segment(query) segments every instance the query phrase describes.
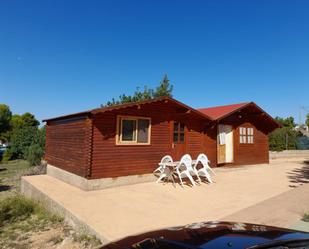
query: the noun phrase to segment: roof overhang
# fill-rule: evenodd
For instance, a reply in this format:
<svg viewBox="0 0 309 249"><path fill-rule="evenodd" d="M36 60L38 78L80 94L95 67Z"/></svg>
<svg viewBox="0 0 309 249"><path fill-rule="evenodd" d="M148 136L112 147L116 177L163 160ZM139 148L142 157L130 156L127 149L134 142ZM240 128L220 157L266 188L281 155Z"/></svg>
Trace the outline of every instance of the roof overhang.
<svg viewBox="0 0 309 249"><path fill-rule="evenodd" d="M214 120L209 116L189 106L188 106L181 102L170 97L164 96L166 97L161 97L153 99L136 102L132 102L118 105L110 106L94 109L87 111L61 116L53 118L41 120L44 122L54 121L59 120L71 118L82 116L86 116L90 117L94 115L111 111L117 110L134 107L140 108L141 106L158 102L162 102L168 104L173 104L180 107L185 109L187 114L192 113L203 119L210 121Z"/></svg>
<svg viewBox="0 0 309 249"><path fill-rule="evenodd" d="M266 120L270 124L268 125L269 129L268 128L269 132L270 132L278 128L282 127L280 123L279 123L265 111L263 109L253 102L249 102L232 111L216 119L217 122L220 122L229 117L237 113L239 113L245 110L250 108L256 111L250 113L251 117L255 115L260 119Z"/></svg>

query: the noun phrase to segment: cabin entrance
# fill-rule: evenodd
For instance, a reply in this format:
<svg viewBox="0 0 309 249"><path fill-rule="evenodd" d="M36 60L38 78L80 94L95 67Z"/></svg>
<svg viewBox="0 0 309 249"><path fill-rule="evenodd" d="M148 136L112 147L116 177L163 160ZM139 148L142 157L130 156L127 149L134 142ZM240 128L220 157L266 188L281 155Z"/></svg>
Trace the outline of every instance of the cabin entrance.
<svg viewBox="0 0 309 249"><path fill-rule="evenodd" d="M233 128L231 125L227 125L219 124L218 126L217 145L217 158L218 164L228 163L232 163L234 161L233 154Z"/></svg>
<svg viewBox="0 0 309 249"><path fill-rule="evenodd" d="M172 152L172 156L174 160L180 160L183 155L186 154L186 128L184 124L180 122L176 121L174 121L175 122L172 122L171 128Z"/></svg>

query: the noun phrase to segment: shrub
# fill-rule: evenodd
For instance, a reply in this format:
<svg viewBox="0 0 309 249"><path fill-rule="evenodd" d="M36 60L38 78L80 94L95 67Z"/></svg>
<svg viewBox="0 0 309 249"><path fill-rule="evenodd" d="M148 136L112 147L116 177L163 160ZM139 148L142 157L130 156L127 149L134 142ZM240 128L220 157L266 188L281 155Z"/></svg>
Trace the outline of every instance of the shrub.
<svg viewBox="0 0 309 249"><path fill-rule="evenodd" d="M11 222L24 220L34 213L36 207L36 203L20 195L17 195L12 197L8 197L4 199L0 202L0 226L1 226L8 222Z"/></svg>
<svg viewBox="0 0 309 249"><path fill-rule="evenodd" d="M9 149L5 150L5 151L2 156L2 162L5 163L6 163L10 160L12 156L12 151L11 153L10 149Z"/></svg>
<svg viewBox="0 0 309 249"><path fill-rule="evenodd" d="M281 151L287 149L297 149L297 140L300 135L298 132L288 127L282 127L284 128L280 128L269 134L269 149L272 151Z"/></svg>
<svg viewBox="0 0 309 249"><path fill-rule="evenodd" d="M42 163L37 166L29 168L23 175L23 176L38 175L46 174L46 167L47 165L41 162Z"/></svg>
<svg viewBox="0 0 309 249"><path fill-rule="evenodd" d="M39 151L44 151L45 141L45 128L39 129L36 127L24 127L21 129L16 129L11 138L10 145L11 145L12 159L27 159L29 148L32 145L37 145L42 149ZM38 151L40 150L35 150Z"/></svg>
<svg viewBox="0 0 309 249"><path fill-rule="evenodd" d="M39 165L44 154L44 152L39 144L33 144L29 146L28 149L26 157L26 159L29 163L32 167L33 166Z"/></svg>
<svg viewBox="0 0 309 249"><path fill-rule="evenodd" d="M302 220L306 222L309 222L309 211L308 213L304 213Z"/></svg>
<svg viewBox="0 0 309 249"><path fill-rule="evenodd" d="M12 155L13 159L25 159L27 154L28 148L31 144L34 144L38 142L38 129L35 127L26 127L21 129L17 129L13 135L12 135L10 143L11 147Z"/></svg>
<svg viewBox="0 0 309 249"><path fill-rule="evenodd" d="M63 222L63 218L57 215L47 211L43 206L34 200L28 199L21 195L18 194L13 196L7 197L1 200L0 205L0 227L6 224L10 223L23 221L32 216L36 217L36 220L39 220L54 223L59 223Z"/></svg>

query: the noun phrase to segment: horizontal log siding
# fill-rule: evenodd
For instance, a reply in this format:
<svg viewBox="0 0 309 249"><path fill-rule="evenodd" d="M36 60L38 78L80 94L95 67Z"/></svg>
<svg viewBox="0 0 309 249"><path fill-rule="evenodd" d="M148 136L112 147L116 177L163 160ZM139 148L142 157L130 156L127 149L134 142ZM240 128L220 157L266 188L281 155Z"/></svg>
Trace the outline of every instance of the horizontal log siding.
<svg viewBox="0 0 309 249"><path fill-rule="evenodd" d="M253 164L268 163L269 161L268 136L258 129L251 123L246 122L240 125L234 127L234 164L237 165ZM250 127L254 129L254 144L240 144L239 139L239 127L246 127L246 128Z"/></svg>
<svg viewBox="0 0 309 249"><path fill-rule="evenodd" d="M204 152L207 156L210 161L210 166L213 167L217 167L217 130L216 126L214 127L209 127L206 131L206 133L204 137Z"/></svg>
<svg viewBox="0 0 309 249"><path fill-rule="evenodd" d="M268 124L267 120L261 118L261 115L251 115L244 111L241 113L237 113L222 121L223 124L229 124L233 126L234 152L234 163L231 165L239 165L254 164L269 163L269 152L268 137L267 133L268 129ZM240 144L239 139L239 127L249 127L254 128L254 144Z"/></svg>
<svg viewBox="0 0 309 249"><path fill-rule="evenodd" d="M90 121L86 119L83 120L73 121L66 123L47 123L46 130L46 149L45 158L48 163L52 165L60 168L83 177L87 177L87 171L89 167L89 153L88 146L89 148L90 135L89 131L90 127Z"/></svg>
<svg viewBox="0 0 309 249"><path fill-rule="evenodd" d="M158 167L158 163L164 155L171 154L172 145L171 144L170 122L176 120L180 120L190 125L190 130L187 139L188 139L186 151L195 157L201 152L205 151L204 147L206 143L205 144L203 130L204 121L200 120L194 120L190 114L180 114L176 108L166 104L155 103L151 105L143 106L139 109L129 108L125 110L121 110L100 114L94 117L93 143L92 166L92 173L91 178L117 177L122 176L144 174L153 172L154 169ZM151 118L151 145L115 145L116 125L116 121L117 115L127 115L149 117Z"/></svg>
<svg viewBox="0 0 309 249"><path fill-rule="evenodd" d="M193 159L196 159L199 154L201 153L205 153L210 161L211 161L211 166L214 167L216 166L216 129L207 128L206 130L203 122L196 120L188 120L189 126L188 124L189 129L188 134L188 140L186 150L187 148L187 153L189 153Z"/></svg>

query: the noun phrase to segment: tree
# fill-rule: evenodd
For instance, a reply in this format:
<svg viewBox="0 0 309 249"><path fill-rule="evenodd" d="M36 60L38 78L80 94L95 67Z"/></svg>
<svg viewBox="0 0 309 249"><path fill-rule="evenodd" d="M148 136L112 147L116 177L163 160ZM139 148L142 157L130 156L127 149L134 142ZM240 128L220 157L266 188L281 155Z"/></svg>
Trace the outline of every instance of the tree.
<svg viewBox="0 0 309 249"><path fill-rule="evenodd" d="M39 123L40 124L38 120L36 119L34 115L28 112L24 113L21 117L22 121L24 126L29 126L38 127Z"/></svg>
<svg viewBox="0 0 309 249"><path fill-rule="evenodd" d="M35 117L34 115L28 112L25 113L21 115L17 114L15 114L13 115L10 121L10 126L11 130L14 130L19 129L25 127L38 127L39 123L39 122Z"/></svg>
<svg viewBox="0 0 309 249"><path fill-rule="evenodd" d="M0 107L0 139L10 142L10 149L6 150L5 159L29 159L30 164L36 164L41 158L44 152L45 142L45 127L39 129L38 127L40 123L33 114L27 112L21 115L15 114L12 116L10 109L7 105L1 104Z"/></svg>
<svg viewBox="0 0 309 249"><path fill-rule="evenodd" d="M163 79L160 83L158 87L154 90L151 88L146 87L148 86L144 86L144 89L142 90L141 91L139 87L137 87L133 95L128 95L124 94L120 95L118 100L112 98L112 100L107 102L105 105L101 105L101 107L108 106L112 106L127 103L134 102L138 102L155 98L164 96L168 96L172 97L173 86L171 85L170 84L167 75L165 75Z"/></svg>
<svg viewBox="0 0 309 249"><path fill-rule="evenodd" d="M306 125L309 126L309 112L306 116Z"/></svg>
<svg viewBox="0 0 309 249"><path fill-rule="evenodd" d="M276 117L275 119L282 125L282 128L277 129L269 135L269 149L272 151L281 151L287 149L297 149L298 138L302 135L300 133L294 130L295 125L293 117L289 117L285 118Z"/></svg>
<svg viewBox="0 0 309 249"><path fill-rule="evenodd" d="M169 80L167 74L165 74L163 80L161 81L159 86L157 87L155 92L154 93L154 97L168 96L172 97L173 85L170 85Z"/></svg>
<svg viewBox="0 0 309 249"><path fill-rule="evenodd" d="M21 115L17 114L14 114L11 119L10 121L10 125L11 131L14 130L22 128L24 125L24 123Z"/></svg>
<svg viewBox="0 0 309 249"><path fill-rule="evenodd" d="M280 123L283 127L294 128L296 125L294 121L294 118L292 117L288 117L284 119L285 118L276 117L276 119L275 117L276 121Z"/></svg>
<svg viewBox="0 0 309 249"><path fill-rule="evenodd" d="M44 151L39 144L33 144L29 146L27 151L26 158L30 165L33 166L39 165L44 154Z"/></svg>
<svg viewBox="0 0 309 249"><path fill-rule="evenodd" d="M42 144L42 140L40 132L37 128L37 127L30 126L28 127L24 127L21 129L17 129L13 134L10 141L10 151L12 155L12 159L26 159L27 154L28 150L29 147L34 144Z"/></svg>
<svg viewBox="0 0 309 249"><path fill-rule="evenodd" d="M4 137L3 136L10 128L10 122L12 115L11 111L10 110L9 106L8 106L4 104L0 104L0 139Z"/></svg>
<svg viewBox="0 0 309 249"><path fill-rule="evenodd" d="M28 127L35 127L37 128L39 124L39 122L35 117L34 115L28 112L25 113L21 115L17 114L15 114L11 117L10 124L9 123L10 128L4 135L3 133L3 137L5 137L7 141L10 141L10 139L17 130L22 129Z"/></svg>
<svg viewBox="0 0 309 249"><path fill-rule="evenodd" d="M271 151L281 151L287 149L291 150L292 149L296 149L298 148L297 143L298 138L300 135L297 131L290 129L287 127L283 127L276 130L269 135L269 147Z"/></svg>

